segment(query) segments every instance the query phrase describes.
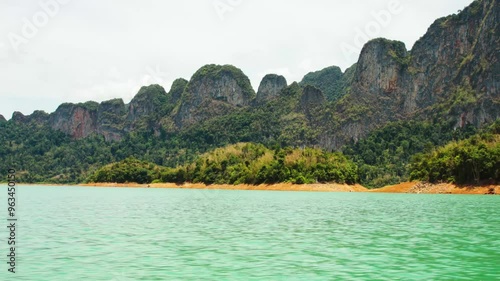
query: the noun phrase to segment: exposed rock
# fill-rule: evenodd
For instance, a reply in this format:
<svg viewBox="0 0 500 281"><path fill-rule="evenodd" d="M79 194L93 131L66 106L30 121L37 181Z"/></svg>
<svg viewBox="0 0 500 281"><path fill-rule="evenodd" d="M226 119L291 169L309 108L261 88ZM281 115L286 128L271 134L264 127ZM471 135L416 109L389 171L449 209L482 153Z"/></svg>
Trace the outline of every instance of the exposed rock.
<svg viewBox="0 0 500 281"><path fill-rule="evenodd" d="M162 107L162 114L160 114L159 119L155 125L153 129L156 136L159 136L166 132L174 132L178 130L178 128L175 123L174 120L181 104L182 96L186 90L189 82L183 78L179 78L174 81L169 92L167 96L167 104Z"/></svg>
<svg viewBox="0 0 500 281"><path fill-rule="evenodd" d="M347 102L344 104L340 103L336 111L343 113L342 117L345 121L341 128L341 133L348 137L339 143L342 146L344 142L352 139L356 141L375 128L391 121L401 120L409 110L403 110L404 99L406 95L406 91L401 91L401 86L407 83L404 71L405 68L404 61L408 59L408 54L403 42L393 41L382 39L376 39L367 43L362 50L356 69L350 95Z"/></svg>
<svg viewBox="0 0 500 281"><path fill-rule="evenodd" d="M287 87L287 82L285 77L279 75L273 74L267 74L263 79L260 84L257 94L256 101L257 104L260 104L266 101L271 100L277 97L279 93L283 88Z"/></svg>
<svg viewBox="0 0 500 281"><path fill-rule="evenodd" d="M474 2L457 15L452 15L435 21L424 36L416 42L412 50L412 59L408 68L409 83L403 89L409 93L404 105L411 111L431 107L438 102L448 102L449 111L451 118L456 120L457 127L468 123L478 126L495 120L499 117L500 95L500 53L498 48L500 44L498 23L500 22L500 6L497 0L474 1ZM463 102L465 94L470 102Z"/></svg>
<svg viewBox="0 0 500 281"><path fill-rule="evenodd" d="M206 65L196 72L189 82L183 79L176 80L168 94L158 85L143 87L126 108L121 99L102 103L63 104L50 117L50 126L77 138L85 137L93 133L104 135L107 140L119 140L126 132L142 129L170 132L183 129L191 125L244 109L250 111L256 109L246 107L268 100L279 99L259 108L263 113L280 119L280 126L286 127L288 120L295 120L290 135L300 126L315 132L308 132L309 144L328 149L338 149L347 142L359 140L375 129L394 121L420 119L446 123L461 127L471 124L478 127L500 118L500 79L499 40L500 6L497 0L476 0L459 14L437 20L409 52L403 43L384 39L376 39L369 42L363 47L358 63L342 73L338 67L332 67L306 75L301 83L303 88L294 83L287 88L285 78L275 75L267 75L260 84L257 98L247 76L235 66ZM15 122L45 122L47 114L35 113L28 117L16 112L11 119ZM266 138L279 138L280 129L275 129ZM285 106L287 110L276 113L278 106ZM288 138L301 143L301 136ZM272 113L266 112L267 108L274 108Z"/></svg>
<svg viewBox="0 0 500 281"><path fill-rule="evenodd" d="M203 67L195 73L189 83L187 91L194 96L194 100L200 102L204 99L210 99L219 101L223 101L234 106L245 106L255 97L255 93L252 88L248 77L239 69L233 66L227 65L222 66L218 65L208 65Z"/></svg>
<svg viewBox="0 0 500 281"><path fill-rule="evenodd" d="M84 138L96 132L97 130L97 113L99 104L95 102L86 102L88 103L73 104L69 103L61 104L58 108L50 117L50 124L53 129L61 131L76 139Z"/></svg>
<svg viewBox="0 0 500 281"><path fill-rule="evenodd" d="M196 72L191 79L183 94L181 103L174 111L174 117L175 125L179 128L185 127L210 118L226 114L235 110L240 107L247 106L255 97L255 93L251 86L249 79L241 70L233 66L227 65L222 66L218 65L206 65Z"/></svg>
<svg viewBox="0 0 500 281"><path fill-rule="evenodd" d="M123 99L116 99L105 101L100 104L93 102L89 102L81 104L73 104L69 103L63 104L50 116L49 123L53 129L60 130L76 139L84 138L94 133L104 136L107 141L117 141L121 140L125 133L132 130L142 128L152 128L156 126L155 121L166 114L163 109L168 97L164 89L158 85L152 85L147 87L142 87L141 89L128 106L124 104Z"/></svg>
<svg viewBox="0 0 500 281"><path fill-rule="evenodd" d="M112 99L114 100L105 101L100 104L98 108L97 116L97 133L104 136L107 141L118 141L122 139L124 133L123 128L127 112L127 108L122 99Z"/></svg>
<svg viewBox="0 0 500 281"><path fill-rule="evenodd" d="M401 84L401 76L404 65L402 61L406 59L408 55L404 43L396 41L392 41L384 39L376 39L367 43L362 50L357 66L357 70L354 77L353 94L360 98L364 97L366 93L375 99L379 99L384 96L392 96Z"/></svg>
<svg viewBox="0 0 500 281"><path fill-rule="evenodd" d="M129 105L127 120L133 123L138 120L144 117L157 113L161 112L161 107L167 103L167 94L164 88L159 85L151 85L142 87L136 96L132 100Z"/></svg>
<svg viewBox="0 0 500 281"><path fill-rule="evenodd" d="M170 99L169 103L175 104L180 100L185 89L189 82L189 81L186 80L182 78L179 78L174 81L168 94Z"/></svg>
<svg viewBox="0 0 500 281"><path fill-rule="evenodd" d="M306 85L303 90L300 100L300 107L303 109L309 109L325 103L325 97L322 91L319 89L315 87L310 85Z"/></svg>
<svg viewBox="0 0 500 281"><path fill-rule="evenodd" d="M346 142L364 137L371 131L392 121L415 119L428 119L455 120L457 127L469 124L480 126L498 119L500 112L500 72L498 47L490 47L500 45L498 24L500 15L498 0L484 0L474 2L459 14L437 20L423 37L417 42L409 53L403 43L384 39L375 39L365 45L360 56L349 96L339 102L335 109L341 122L331 131L325 130L322 136L320 145L327 148L337 149Z"/></svg>

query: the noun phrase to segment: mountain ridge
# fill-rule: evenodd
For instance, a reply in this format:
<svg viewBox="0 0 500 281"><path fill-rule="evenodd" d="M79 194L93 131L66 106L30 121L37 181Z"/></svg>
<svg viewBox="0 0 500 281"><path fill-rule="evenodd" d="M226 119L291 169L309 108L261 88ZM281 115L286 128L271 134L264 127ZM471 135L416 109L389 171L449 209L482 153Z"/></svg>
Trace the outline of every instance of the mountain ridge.
<svg viewBox="0 0 500 281"><path fill-rule="evenodd" d="M329 149L337 149L352 140L357 141L371 131L389 122L409 119L422 114L431 117L439 106L451 100L460 100L449 104L448 117L455 120L455 127L462 127L469 123L479 127L492 122L498 118L500 101L498 94L500 87L498 53L498 38L499 6L496 0L477 0L458 14L437 19L409 51L402 42L379 38L371 40L364 45L357 63L343 73L338 67L334 66L305 75L299 85L304 89L309 85L318 88L326 98L321 108L315 107L315 119L310 115L305 117L309 127L321 127L316 146ZM255 92L245 74L239 69L230 65L207 65L200 68L188 81L181 78L176 80L168 93L159 85L144 86L128 105L116 99L99 103L63 104L47 118L34 111L34 117L16 112L12 118L13 122L48 122L51 127L78 139L94 134L102 135L109 141L120 141L127 133L142 129L154 130L157 136L162 131L175 132L219 116L230 115L249 108L254 109L280 97L278 93L287 87L286 80L267 75L262 80L269 93Z"/></svg>
<svg viewBox="0 0 500 281"><path fill-rule="evenodd" d="M0 162L3 167L18 167L22 172L22 179L32 182L47 180L55 182L74 182L103 165L123 160L130 156L165 166L173 167L194 161L199 155L213 149L241 142L262 144L273 149L281 147L318 148L328 151L341 151L355 161L360 168L360 178L368 187L396 183L407 178L409 162L412 156L453 140L462 140L499 119L500 107L499 21L500 15L498 0L476 0L459 14L437 19L409 51L402 42L380 38L370 40L363 48L357 63L343 72L335 66L307 74L300 82L288 83L285 78L276 74L265 75L256 93L242 70L230 65L207 65L202 67L188 80L180 78L174 81L169 92L159 85L143 86L128 105L121 98L102 102L68 103L61 104L56 111L50 114L38 110L26 116L16 111L8 122L0 119Z"/></svg>
<svg viewBox="0 0 500 281"><path fill-rule="evenodd" d="M300 82L290 82L277 74L265 75L256 94L242 70L230 65L205 65L188 80L180 78L175 80L169 92L159 85L143 86L128 105L121 98L102 102L64 103L51 115L40 110L26 116L16 111L8 122L0 119L0 168L6 170L14 166L19 172L19 180L25 182L79 183L102 166L132 157L159 165L173 168L195 162L206 152L237 143L257 143L274 151L288 147L299 150L320 149L325 152L340 151L358 166L360 182L372 188L408 180L411 157L453 141L460 141L488 128L490 123L498 124L500 108L499 30L498 25L500 15L498 0L477 0L459 14L438 19L409 51L402 42L380 38L371 40L364 46L357 63L343 72L333 67L309 74Z"/></svg>

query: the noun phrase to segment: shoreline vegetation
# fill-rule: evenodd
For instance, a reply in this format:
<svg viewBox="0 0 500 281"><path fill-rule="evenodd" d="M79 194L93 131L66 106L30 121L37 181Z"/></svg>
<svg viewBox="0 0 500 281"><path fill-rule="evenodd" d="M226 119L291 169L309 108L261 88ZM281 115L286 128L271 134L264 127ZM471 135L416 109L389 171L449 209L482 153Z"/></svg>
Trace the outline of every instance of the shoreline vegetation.
<svg viewBox="0 0 500 281"><path fill-rule="evenodd" d="M459 194L500 194L500 124L497 120L493 125L466 139L452 141L442 146L429 148L420 153L413 154L409 159L394 161L385 161L386 165L391 169L374 171L359 161L370 157L354 150L347 154L306 147L302 148L274 146L270 148L258 143L238 143L215 149L199 155L196 159L172 168L129 156L123 160L102 166L95 165L80 172L85 178L75 178L68 182L62 181L63 174L44 180L32 178L27 170L19 170L19 183L26 183L56 185L68 185L115 187L135 187L245 190L300 191L341 192L379 192L402 193ZM381 173L390 180L379 181L375 186L367 177L376 177ZM389 173L397 162L401 162L399 173ZM378 151L372 155L391 155L390 150L384 152ZM362 155L359 160L352 155Z"/></svg>
<svg viewBox="0 0 500 281"><path fill-rule="evenodd" d="M433 184L421 182L407 182L375 189L370 189L358 184L352 185L331 183L319 184L298 184L286 183L272 184L250 185L245 184L233 185L221 184L223 185L209 185L198 183L186 183L182 184L168 183L141 184L135 183L92 183L78 184L77 186L87 187L108 188L151 188L194 189L217 190L243 190L266 191L288 191L311 192L356 192L379 193L399 193L422 194L466 194L489 195L500 195L500 185L467 185L461 186L448 183Z"/></svg>
<svg viewBox="0 0 500 281"><path fill-rule="evenodd" d="M85 186L123 187L184 188L241 190L363 192L418 193L445 194L500 194L500 172L498 168L500 159L500 135L496 129L493 133L481 133L461 141L454 141L424 153L414 155L405 169L408 176L399 184L391 185L390 181L377 190L375 186L366 185L361 179L363 174L355 163L343 154L314 149L280 148L270 149L261 144L247 143L240 143L216 149L202 155L193 163L173 168L163 167L136 159L130 158L104 166L94 172L87 180ZM127 184L135 182L139 184Z"/></svg>

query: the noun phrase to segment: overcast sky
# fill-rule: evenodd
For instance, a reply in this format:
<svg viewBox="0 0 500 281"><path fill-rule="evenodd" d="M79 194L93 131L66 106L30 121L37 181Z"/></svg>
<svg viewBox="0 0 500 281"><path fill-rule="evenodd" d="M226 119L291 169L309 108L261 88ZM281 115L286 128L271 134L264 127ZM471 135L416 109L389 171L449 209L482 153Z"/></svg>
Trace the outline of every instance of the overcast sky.
<svg viewBox="0 0 500 281"><path fill-rule="evenodd" d="M383 37L403 41L409 50L435 19L454 13L470 4L472 0L224 0L26 0L1 0L0 8L0 113L9 119L14 111L30 114L37 109L53 112L62 102L104 101L113 98L122 98L128 103L142 85L160 84L168 91L174 79L181 77L189 80L193 73L205 64L232 64L242 69L249 77L256 90L264 74L273 73L284 75L289 83L301 80L305 74L334 64L344 69L356 62L362 45L370 38Z"/></svg>

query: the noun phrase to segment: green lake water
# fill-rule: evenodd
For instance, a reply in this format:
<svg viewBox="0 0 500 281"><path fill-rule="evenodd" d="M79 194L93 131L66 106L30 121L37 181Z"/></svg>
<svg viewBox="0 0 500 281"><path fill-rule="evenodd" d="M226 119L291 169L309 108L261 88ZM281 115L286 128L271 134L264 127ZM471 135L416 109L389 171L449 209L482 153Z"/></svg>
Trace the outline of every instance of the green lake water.
<svg viewBox="0 0 500 281"><path fill-rule="evenodd" d="M17 257L16 274L7 273L7 227L0 232L1 280L254 280L500 280L500 196L383 194L361 193L318 193L160 189L123 189L103 188L18 186ZM4 224L7 225L7 190L2 188L0 198Z"/></svg>

